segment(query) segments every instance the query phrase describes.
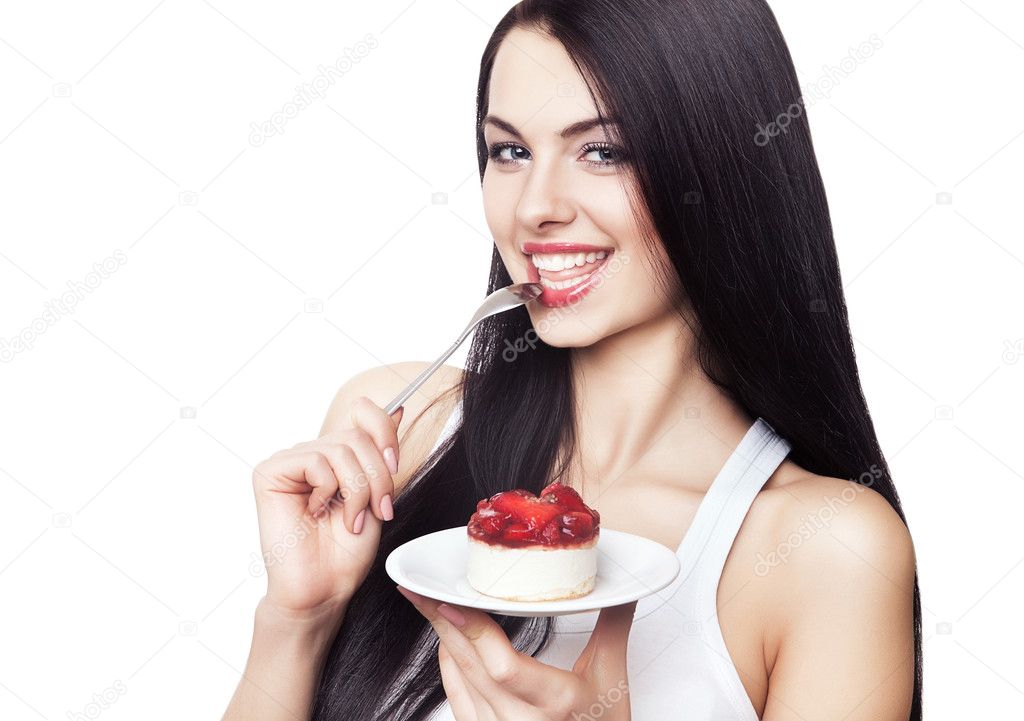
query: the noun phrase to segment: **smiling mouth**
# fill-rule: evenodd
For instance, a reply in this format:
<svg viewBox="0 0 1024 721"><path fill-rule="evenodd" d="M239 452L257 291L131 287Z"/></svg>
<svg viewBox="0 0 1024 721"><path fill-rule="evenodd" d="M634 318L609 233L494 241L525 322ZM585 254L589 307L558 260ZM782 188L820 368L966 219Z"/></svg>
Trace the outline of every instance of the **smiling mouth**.
<svg viewBox="0 0 1024 721"><path fill-rule="evenodd" d="M611 248L571 243L526 243L522 250L530 257L527 269L530 282L539 282L544 288L538 300L544 305L550 307L565 305L580 299L594 287L600 269L607 263L615 251Z"/></svg>
<svg viewBox="0 0 1024 721"><path fill-rule="evenodd" d="M596 252L568 254L563 253L547 254L532 254L531 260L539 277L539 281L544 287L554 290L564 290L578 285L582 283L602 266L611 252L602 250Z"/></svg>

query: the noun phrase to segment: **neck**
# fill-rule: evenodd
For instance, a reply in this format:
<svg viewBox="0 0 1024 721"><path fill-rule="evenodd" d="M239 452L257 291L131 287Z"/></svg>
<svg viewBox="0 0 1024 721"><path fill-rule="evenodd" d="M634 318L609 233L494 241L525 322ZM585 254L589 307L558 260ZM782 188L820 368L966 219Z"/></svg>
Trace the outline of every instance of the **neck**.
<svg viewBox="0 0 1024 721"><path fill-rule="evenodd" d="M709 379L695 359L693 334L679 318L670 315L610 336L594 344L573 350L573 379L577 418L577 450L569 465L581 479L571 481L582 488L584 478L590 493L600 494L611 484L659 482L659 477L699 492L704 492L753 421L735 401Z"/></svg>

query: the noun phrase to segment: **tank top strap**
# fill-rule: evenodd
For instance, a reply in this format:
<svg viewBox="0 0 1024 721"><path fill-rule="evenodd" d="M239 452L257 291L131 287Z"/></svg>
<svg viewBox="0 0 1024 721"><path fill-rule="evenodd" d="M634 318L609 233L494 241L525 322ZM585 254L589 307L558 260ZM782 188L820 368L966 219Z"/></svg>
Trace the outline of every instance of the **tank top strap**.
<svg viewBox="0 0 1024 721"><path fill-rule="evenodd" d="M762 418L758 417L726 463L708 491L688 532L679 554L683 569L690 569L694 582L691 587L696 596L696 609L705 618L716 613L718 584L729 553L754 499L791 450L791 442L776 433L773 427Z"/></svg>

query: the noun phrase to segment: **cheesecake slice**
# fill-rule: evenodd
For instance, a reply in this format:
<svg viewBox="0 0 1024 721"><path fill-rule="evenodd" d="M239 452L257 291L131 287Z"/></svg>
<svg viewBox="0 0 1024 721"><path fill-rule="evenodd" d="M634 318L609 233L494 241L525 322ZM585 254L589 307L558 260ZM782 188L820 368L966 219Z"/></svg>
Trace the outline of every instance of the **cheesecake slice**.
<svg viewBox="0 0 1024 721"><path fill-rule="evenodd" d="M600 514L585 504L575 490L557 481L544 488L539 496L523 489L504 491L479 501L466 527L469 545L467 579L472 588L487 595L513 601L544 601L577 598L590 593L595 586L597 566L597 546L600 528Z"/></svg>

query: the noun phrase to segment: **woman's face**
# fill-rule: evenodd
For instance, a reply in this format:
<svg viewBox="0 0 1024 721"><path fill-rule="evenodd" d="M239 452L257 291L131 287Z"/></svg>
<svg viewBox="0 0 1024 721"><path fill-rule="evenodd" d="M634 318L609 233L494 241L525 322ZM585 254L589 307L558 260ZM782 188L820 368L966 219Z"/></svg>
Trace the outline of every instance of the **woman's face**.
<svg viewBox="0 0 1024 721"><path fill-rule="evenodd" d="M537 32L516 28L499 47L490 80L488 114L483 123L489 158L483 180L484 211L494 241L514 283L541 282L545 289L540 299L526 304L536 333L547 344L560 347L584 347L618 332L669 315L673 304L654 280L655 268L667 268L668 261L660 242L653 255L645 246L630 204L628 188L632 187L631 167L622 150L615 126L588 125L598 111L578 70L560 43Z"/></svg>

